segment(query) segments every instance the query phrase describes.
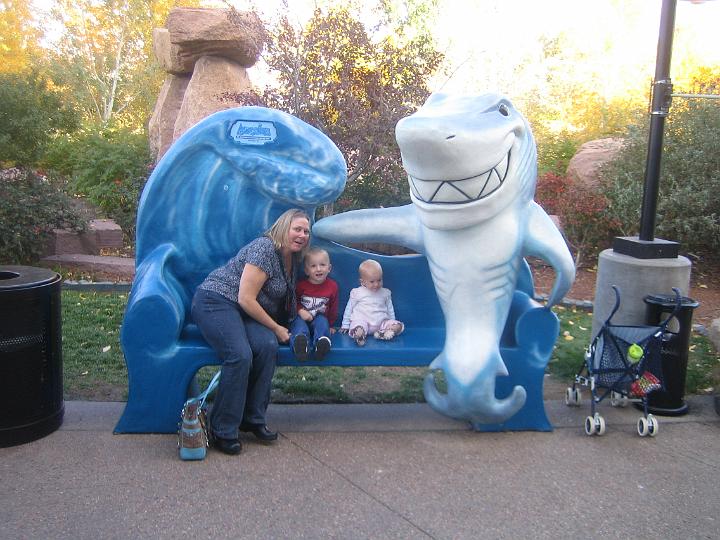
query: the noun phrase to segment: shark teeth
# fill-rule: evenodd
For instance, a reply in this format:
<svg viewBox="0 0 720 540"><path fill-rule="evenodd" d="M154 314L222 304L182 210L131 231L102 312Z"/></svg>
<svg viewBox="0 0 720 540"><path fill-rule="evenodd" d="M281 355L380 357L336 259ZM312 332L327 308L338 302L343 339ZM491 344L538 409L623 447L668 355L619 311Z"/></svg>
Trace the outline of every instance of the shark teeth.
<svg viewBox="0 0 720 540"><path fill-rule="evenodd" d="M476 201L488 196L501 187L507 175L510 159L510 152L508 152L499 163L489 170L474 177L451 181L447 180L424 180L409 176L410 187L414 197L426 203L447 204L462 204Z"/></svg>

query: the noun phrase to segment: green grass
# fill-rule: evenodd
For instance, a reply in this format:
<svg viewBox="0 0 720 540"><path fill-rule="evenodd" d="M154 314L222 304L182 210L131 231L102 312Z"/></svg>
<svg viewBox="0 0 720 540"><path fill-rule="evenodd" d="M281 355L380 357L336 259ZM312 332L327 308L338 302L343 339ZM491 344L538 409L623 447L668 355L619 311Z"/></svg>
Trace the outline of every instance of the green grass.
<svg viewBox="0 0 720 540"><path fill-rule="evenodd" d="M693 333L690 340L688 364L686 378L686 392L690 394L711 392L716 389L720 383L720 352L715 351L710 341L706 338Z"/></svg>
<svg viewBox="0 0 720 540"><path fill-rule="evenodd" d="M344 381L346 376L352 376L352 373L344 373L344 368L336 367L302 367L298 368L290 367L278 367L273 380L273 386L272 401L277 402L331 402L342 403L352 401L344 389Z"/></svg>
<svg viewBox="0 0 720 540"><path fill-rule="evenodd" d="M62 293L64 384L66 399L123 400L127 398L127 374L119 342L119 332L128 294L115 293L66 291ZM277 402L423 402L422 385L426 370L422 368L396 368L282 367L277 369L273 384L272 401ZM547 370L558 380L570 382L582 364L585 347L589 344L593 317L585 311L560 306L553 309L561 320L560 335ZM706 392L720 383L720 357L706 337L692 334L686 382L686 393L691 394ZM201 386L206 384L218 367L208 367L200 370L198 378ZM438 377L441 390L443 385L442 377Z"/></svg>
<svg viewBox="0 0 720 540"><path fill-rule="evenodd" d="M106 398L125 399L127 395L127 372L119 341L119 331L127 300L127 294L88 292L62 291L62 330L64 381L65 395L71 398Z"/></svg>
<svg viewBox="0 0 720 540"><path fill-rule="evenodd" d="M556 306L552 309L560 319L560 334L556 343L548 368L549 372L562 380L572 381L575 375L584 362L584 352L591 339L592 315L585 311L574 308L567 308L563 306Z"/></svg>

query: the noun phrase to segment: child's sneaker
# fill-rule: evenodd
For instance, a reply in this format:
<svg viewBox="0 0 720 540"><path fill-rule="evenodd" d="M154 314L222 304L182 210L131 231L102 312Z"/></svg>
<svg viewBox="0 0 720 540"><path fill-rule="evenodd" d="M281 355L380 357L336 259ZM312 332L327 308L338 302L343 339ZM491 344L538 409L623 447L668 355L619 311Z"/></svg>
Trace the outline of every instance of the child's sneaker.
<svg viewBox="0 0 720 540"><path fill-rule="evenodd" d="M308 356L308 340L306 335L302 334L298 334L294 339L293 348L293 352L298 361L302 362L307 360Z"/></svg>
<svg viewBox="0 0 720 540"><path fill-rule="evenodd" d="M316 346L315 353L315 360L322 361L327 354L331 348L331 342L328 336L323 336L318 339Z"/></svg>

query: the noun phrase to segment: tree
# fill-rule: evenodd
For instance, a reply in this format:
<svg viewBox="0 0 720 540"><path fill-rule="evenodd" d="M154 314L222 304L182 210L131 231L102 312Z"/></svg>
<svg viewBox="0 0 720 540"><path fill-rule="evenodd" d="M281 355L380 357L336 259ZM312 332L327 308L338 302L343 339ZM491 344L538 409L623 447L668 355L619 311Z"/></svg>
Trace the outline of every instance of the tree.
<svg viewBox="0 0 720 540"><path fill-rule="evenodd" d="M271 39L264 59L277 76L278 86L257 94L228 96L242 104L259 103L291 113L319 129L329 136L343 153L348 164L348 190L356 183L384 190L387 203L407 200L407 187L394 134L395 125L402 118L414 112L430 94L426 83L442 61L442 55L434 49L431 39L426 35L409 39L400 31L377 40L370 35L356 13L346 6L323 11L317 10L304 28L295 28L284 16L270 32ZM344 201L352 207L364 201Z"/></svg>
<svg viewBox="0 0 720 540"><path fill-rule="evenodd" d="M85 119L103 126L114 123L137 128L144 125L162 81L163 74L152 54L152 28L163 26L170 9L178 5L197 5L198 1L154 0L57 0L53 15L65 30L53 51L53 63L56 67L56 75L82 109Z"/></svg>
<svg viewBox="0 0 720 540"><path fill-rule="evenodd" d="M645 95L628 89L628 95L613 95L605 92L601 68L609 69L601 62L588 62L589 53L579 48L573 43L572 37L561 32L551 36L543 35L540 40L540 49L535 56L528 56L528 62L535 74L532 90L518 103L531 123L538 147L538 163L540 174L550 172L561 175L565 173L568 163L581 144L593 139L622 135L628 125L638 121L646 106Z"/></svg>
<svg viewBox="0 0 720 540"><path fill-rule="evenodd" d="M32 57L36 48L40 32L35 25L30 8L30 0L0 0L0 73L17 73L27 70L30 66Z"/></svg>

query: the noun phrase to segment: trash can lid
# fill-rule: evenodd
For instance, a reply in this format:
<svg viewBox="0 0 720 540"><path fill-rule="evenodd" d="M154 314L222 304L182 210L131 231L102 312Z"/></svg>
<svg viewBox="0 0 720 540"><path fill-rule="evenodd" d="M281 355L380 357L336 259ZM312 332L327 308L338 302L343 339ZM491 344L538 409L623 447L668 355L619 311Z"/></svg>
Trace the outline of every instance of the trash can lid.
<svg viewBox="0 0 720 540"><path fill-rule="evenodd" d="M676 295L655 294L651 294L644 297L644 302L648 304L658 305L674 308L677 303ZM690 307L695 308L699 306L699 302L691 298L682 296L680 300L681 304L681 307Z"/></svg>
<svg viewBox="0 0 720 540"><path fill-rule="evenodd" d="M0 291L39 286L60 280L61 276L57 272L44 268L11 265L7 266L0 266Z"/></svg>

